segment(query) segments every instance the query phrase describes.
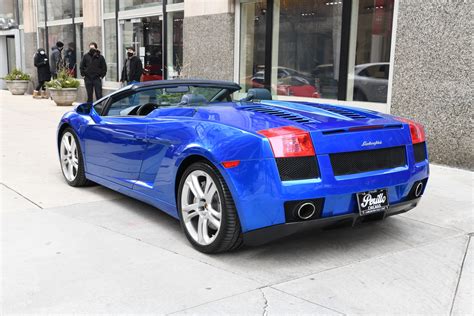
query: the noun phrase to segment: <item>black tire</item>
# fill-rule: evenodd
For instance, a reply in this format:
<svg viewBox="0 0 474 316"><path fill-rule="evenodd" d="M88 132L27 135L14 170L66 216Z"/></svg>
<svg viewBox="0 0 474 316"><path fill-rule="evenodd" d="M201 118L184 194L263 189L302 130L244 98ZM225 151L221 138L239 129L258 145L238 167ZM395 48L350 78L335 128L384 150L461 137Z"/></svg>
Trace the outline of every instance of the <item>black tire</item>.
<svg viewBox="0 0 474 316"><path fill-rule="evenodd" d="M72 181L68 180L64 172L61 161L60 162L61 166L61 170L64 178L69 185L75 187L79 187L88 186L92 184L86 177L85 174L84 162L82 152L78 138L76 134L72 128L68 127L63 130L59 139L58 146L59 150L61 150L61 142L63 137L66 133L70 133L73 137L75 141L77 149L78 155L78 165L76 177Z"/></svg>
<svg viewBox="0 0 474 316"><path fill-rule="evenodd" d="M180 179L177 195L177 200L178 212L180 219L182 229L185 235L194 248L203 253L219 253L234 250L242 246L243 240L240 222L234 202L230 192L222 176L216 168L209 163L202 161L193 164L187 168ZM222 216L221 221L221 227L214 241L208 245L202 245L196 242L189 234L184 224L181 206L181 198L185 181L189 174L194 171L203 171L210 175L215 184L221 199Z"/></svg>

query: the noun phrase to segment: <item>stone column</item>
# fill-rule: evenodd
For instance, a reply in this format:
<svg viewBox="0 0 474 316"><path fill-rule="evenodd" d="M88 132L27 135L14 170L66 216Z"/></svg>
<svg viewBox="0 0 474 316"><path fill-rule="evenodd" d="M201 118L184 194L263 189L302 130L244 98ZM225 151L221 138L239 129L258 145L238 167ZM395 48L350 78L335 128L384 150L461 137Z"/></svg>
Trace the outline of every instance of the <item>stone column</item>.
<svg viewBox="0 0 474 316"><path fill-rule="evenodd" d="M85 52L88 52L89 42L95 42L99 45L99 50L103 50L101 46L102 40L102 27L101 18L102 20L100 1L83 0L83 15L84 19L83 30L83 43Z"/></svg>
<svg viewBox="0 0 474 316"><path fill-rule="evenodd" d="M29 91L27 92L31 93L37 83L37 70L34 64L34 55L38 49L37 36L37 17L36 12L37 0L23 0L23 11L19 14L23 14L24 32L24 38L25 56L23 56L25 63L25 67L24 71L32 76L32 81L30 84Z"/></svg>
<svg viewBox="0 0 474 316"><path fill-rule="evenodd" d="M472 68L473 55L472 26L472 13L474 9L474 1L421 1L401 0L399 4L395 50L395 59L392 90L391 113L413 119L425 125L430 161L439 163L474 170L474 163L472 145L472 126L474 91L473 86L474 78Z"/></svg>
<svg viewBox="0 0 474 316"><path fill-rule="evenodd" d="M199 78L219 80L233 80L234 58L234 1L230 0L185 0L185 6L183 28L183 76L190 78Z"/></svg>

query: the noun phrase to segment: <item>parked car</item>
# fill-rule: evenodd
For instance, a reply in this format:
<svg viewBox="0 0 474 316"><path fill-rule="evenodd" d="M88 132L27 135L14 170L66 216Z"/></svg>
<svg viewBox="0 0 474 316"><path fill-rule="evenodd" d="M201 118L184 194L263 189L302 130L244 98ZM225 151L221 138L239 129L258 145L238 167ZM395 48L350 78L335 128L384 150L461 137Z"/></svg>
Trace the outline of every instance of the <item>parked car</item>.
<svg viewBox="0 0 474 316"><path fill-rule="evenodd" d="M388 85L389 66L389 62L382 62L378 63L369 63L356 65L354 68L354 81L353 100L357 101L378 102L386 102ZM332 64L318 65L313 72L317 82L322 98L337 98L337 80L334 79L334 68Z"/></svg>
<svg viewBox="0 0 474 316"><path fill-rule="evenodd" d="M333 64L323 64L319 65L314 69L313 74L316 79L316 86L317 86L322 98L329 99L337 99L338 91L338 82L335 78L334 69Z"/></svg>
<svg viewBox="0 0 474 316"><path fill-rule="evenodd" d="M152 205L178 219L188 240L199 251L213 253L234 250L244 243L254 245L291 234L302 229L348 221L354 223L383 218L411 210L418 204L428 182L429 168L423 126L413 121L373 111L311 102L273 101L266 89L251 89L243 100L232 102L232 94L242 89L238 84L227 82L191 80L171 80L139 83L127 86L93 103L84 103L64 115L58 124L57 143L61 169L67 183L78 188L92 181Z"/></svg>
<svg viewBox="0 0 474 316"><path fill-rule="evenodd" d="M278 78L278 82L276 86L277 95L292 96L304 97L313 98L318 98L321 96L315 86L309 84L307 80L301 77L293 76L287 76L289 77ZM253 88L264 88L264 73L259 71L256 75L251 78L251 82L250 86Z"/></svg>
<svg viewBox="0 0 474 316"><path fill-rule="evenodd" d="M286 67L280 66L273 68L277 70L277 81L276 90L278 95L295 96L302 97L319 98L320 94L318 89L315 84L315 79L310 73L302 72ZM250 86L254 88L264 88L264 82L265 70L260 67L261 70L257 71L251 79L251 83Z"/></svg>
<svg viewBox="0 0 474 316"><path fill-rule="evenodd" d="M354 75L354 90L353 99L358 101L381 102L386 102L387 100L388 81L389 71L389 63L368 63L355 66Z"/></svg>

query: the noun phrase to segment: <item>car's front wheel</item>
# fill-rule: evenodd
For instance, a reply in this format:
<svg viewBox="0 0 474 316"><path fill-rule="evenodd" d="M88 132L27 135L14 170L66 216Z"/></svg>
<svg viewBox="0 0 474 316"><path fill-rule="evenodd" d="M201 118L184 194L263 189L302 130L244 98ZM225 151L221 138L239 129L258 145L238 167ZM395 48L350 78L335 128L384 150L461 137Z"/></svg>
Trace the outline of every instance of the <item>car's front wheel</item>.
<svg viewBox="0 0 474 316"><path fill-rule="evenodd" d="M71 128L66 128L61 135L59 146L61 167L62 172L65 179L69 185L76 187L84 186L89 183L85 176L84 164L81 149L77 137L74 132Z"/></svg>
<svg viewBox="0 0 474 316"><path fill-rule="evenodd" d="M238 248L242 243L242 239L241 228L235 205L229 190L223 178L215 167L205 162L199 162L193 164L187 168L181 178L178 193L178 210L184 232L186 236L193 246L201 252L210 253L215 253L227 251Z"/></svg>

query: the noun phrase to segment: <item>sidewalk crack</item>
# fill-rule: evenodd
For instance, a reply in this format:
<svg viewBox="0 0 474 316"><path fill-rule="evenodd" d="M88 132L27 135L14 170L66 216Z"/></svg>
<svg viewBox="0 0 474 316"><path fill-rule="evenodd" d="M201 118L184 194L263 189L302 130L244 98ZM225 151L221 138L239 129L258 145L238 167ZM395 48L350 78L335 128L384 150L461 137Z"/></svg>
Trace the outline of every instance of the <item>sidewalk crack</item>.
<svg viewBox="0 0 474 316"><path fill-rule="evenodd" d="M465 262L469 248L470 243L473 233L470 233L466 236L468 236L468 241L467 239L465 250L462 261L461 266L459 270L457 283L456 286L452 300L450 311L449 315L453 315L453 311L459 287L459 286L463 271Z"/></svg>
<svg viewBox="0 0 474 316"><path fill-rule="evenodd" d="M36 203L24 195L20 193L14 189L10 187L4 183L0 183L2 185L9 190L15 193L23 198L32 204L40 209L44 209L40 205Z"/></svg>
<svg viewBox="0 0 474 316"><path fill-rule="evenodd" d="M268 301L264 292L262 288L259 289L261 293L264 300L264 303L262 316L267 316L268 314Z"/></svg>

